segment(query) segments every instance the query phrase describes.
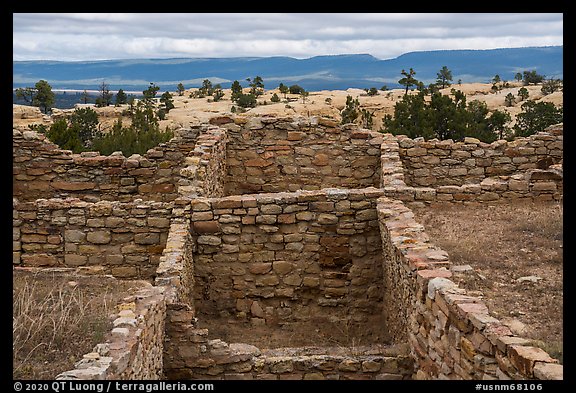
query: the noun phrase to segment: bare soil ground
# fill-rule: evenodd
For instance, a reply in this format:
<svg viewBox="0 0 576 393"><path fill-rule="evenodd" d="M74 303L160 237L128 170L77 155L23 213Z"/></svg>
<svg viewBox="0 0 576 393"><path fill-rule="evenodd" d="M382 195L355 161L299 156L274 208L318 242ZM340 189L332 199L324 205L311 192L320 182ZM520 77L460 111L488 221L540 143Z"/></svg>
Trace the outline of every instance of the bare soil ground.
<svg viewBox="0 0 576 393"><path fill-rule="evenodd" d="M425 230L433 243L447 251L453 265L471 265L473 272L454 275L453 280L463 287L482 297L492 315L507 324L516 335L533 340L536 345L547 351L562 362L563 347L563 205L556 202L534 202L519 201L510 203L473 205L437 205L431 208L413 208L416 219L425 226Z"/></svg>
<svg viewBox="0 0 576 393"><path fill-rule="evenodd" d="M54 379L60 373L74 368L74 363L81 359L85 353L91 352L95 345L103 341L104 337L112 328L111 314L117 313L116 304L142 286L142 281L122 281L109 277L89 277L50 272L36 272L13 270L13 379Z"/></svg>
<svg viewBox="0 0 576 393"><path fill-rule="evenodd" d="M334 347L352 349L361 346L369 346L377 344L387 344L384 329L367 329L365 325L360 325L344 320L335 321L324 317L318 317L310 321L305 321L281 325L268 326L264 324L253 324L249 322L232 318L212 317L198 314L198 327L208 329L210 339L220 339L229 343L245 343L257 346L262 349L286 348L295 347ZM381 319L376 317L371 326L383 326Z"/></svg>

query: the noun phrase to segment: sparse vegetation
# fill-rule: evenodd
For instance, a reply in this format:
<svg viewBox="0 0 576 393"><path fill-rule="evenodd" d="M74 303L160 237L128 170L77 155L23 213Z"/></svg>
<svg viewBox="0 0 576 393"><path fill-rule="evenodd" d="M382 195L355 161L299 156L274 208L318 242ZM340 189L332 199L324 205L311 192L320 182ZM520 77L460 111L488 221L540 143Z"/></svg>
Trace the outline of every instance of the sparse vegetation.
<svg viewBox="0 0 576 393"><path fill-rule="evenodd" d="M441 70L437 73L437 80L436 84L440 86L441 86L442 89L450 86L450 81L452 81L452 72L446 67L448 66L443 66Z"/></svg>
<svg viewBox="0 0 576 393"><path fill-rule="evenodd" d="M527 100L520 108L524 111L516 117L517 121L514 127L516 137L517 136L528 136L542 130L551 125L559 123L563 121L563 108L561 107L557 108L553 103L547 102L538 102L531 100Z"/></svg>
<svg viewBox="0 0 576 393"><path fill-rule="evenodd" d="M452 265L470 265L475 272L454 277L460 287L481 293L492 315L503 321L518 319L527 326L520 336L535 340L534 344L546 350L562 362L563 324L563 255L562 251L563 233L563 209L561 203L549 202L519 202L506 204L454 205L450 204L428 209L414 209L417 220L423 224L432 242L448 252ZM542 277L537 283L518 281L520 277L533 275Z"/></svg>
<svg viewBox="0 0 576 393"><path fill-rule="evenodd" d="M404 69L400 72L404 77L397 81L400 85L405 86L405 95L407 95L408 94L408 90L413 86L417 86L419 81L413 77L416 73L411 67L407 73Z"/></svg>
<svg viewBox="0 0 576 393"><path fill-rule="evenodd" d="M354 123L357 118L358 118L360 105L358 98L354 99L348 95L346 99L346 106L341 113L341 124Z"/></svg>
<svg viewBox="0 0 576 393"><path fill-rule="evenodd" d="M97 99L96 97L95 105L98 107L105 107L110 105L112 101L113 95L114 94L110 92L108 84L107 84L103 81L100 86L99 89L99 95Z"/></svg>
<svg viewBox="0 0 576 393"><path fill-rule="evenodd" d="M15 90L15 94L17 98L22 99L27 103L40 108L43 113L48 114L50 111L54 103L55 97L52 88L48 82L44 80L41 80L36 83L34 88L29 87L23 88L19 88Z"/></svg>
<svg viewBox="0 0 576 393"><path fill-rule="evenodd" d="M113 280L100 280L91 283L79 277L67 277L45 272L36 274L13 272L13 379L55 379L56 374L73 368L76 361L80 360L85 353L90 352L95 345L103 341L105 335L111 328L111 322L107 317L112 313L117 302L128 294L129 289L138 287L138 282L124 282Z"/></svg>

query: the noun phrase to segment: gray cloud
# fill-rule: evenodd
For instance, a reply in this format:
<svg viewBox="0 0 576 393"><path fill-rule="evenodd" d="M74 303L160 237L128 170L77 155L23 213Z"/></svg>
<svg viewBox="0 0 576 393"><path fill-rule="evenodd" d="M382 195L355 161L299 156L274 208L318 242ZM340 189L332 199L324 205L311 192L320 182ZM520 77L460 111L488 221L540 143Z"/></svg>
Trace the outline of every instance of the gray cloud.
<svg viewBox="0 0 576 393"><path fill-rule="evenodd" d="M563 45L563 15L558 13L516 14L423 14L333 13L327 14L305 13L269 13L242 14L220 13L178 14L160 13L124 14L120 13L100 14L28 14L13 14L13 60L89 60L135 58L269 56L288 56L303 58L318 55L350 53L368 53L380 58L392 58L409 51L447 49L486 49L504 47Z"/></svg>

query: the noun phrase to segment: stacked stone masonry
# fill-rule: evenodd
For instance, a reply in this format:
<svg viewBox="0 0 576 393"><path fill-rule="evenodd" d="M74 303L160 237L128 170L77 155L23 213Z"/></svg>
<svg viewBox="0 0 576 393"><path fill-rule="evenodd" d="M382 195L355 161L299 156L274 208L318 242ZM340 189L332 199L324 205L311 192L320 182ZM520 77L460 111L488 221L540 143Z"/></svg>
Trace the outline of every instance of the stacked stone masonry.
<svg viewBox="0 0 576 393"><path fill-rule="evenodd" d="M468 137L464 142L414 140L370 131L320 118L223 118L212 125L179 130L176 137L141 156L76 154L60 149L32 131L13 131L13 262L15 266L72 267L84 272L148 279L156 284L123 302L110 335L70 371L58 378L91 379L154 379L159 378L248 379L562 379L562 365L527 340L513 335L501 322L491 316L482 300L466 293L449 279L454 276L447 253L431 244L407 205L527 198L562 201L562 124L527 138L484 144ZM329 348L262 349L245 343L230 343L208 338L208 331L197 327L196 318L211 310L241 317L254 324L286 324L313 310L383 327L391 345L376 344L356 350Z"/></svg>
<svg viewBox="0 0 576 393"><path fill-rule="evenodd" d="M113 328L107 336L106 341L96 345L92 352L85 354L81 360L75 364L76 368L61 373L54 378L58 380L157 380L163 378L164 372L163 350L164 346L166 310L166 299L164 295L165 287L155 287L150 284L125 299L117 305L118 312L112 316L113 320Z"/></svg>
<svg viewBox="0 0 576 393"><path fill-rule="evenodd" d="M265 118L251 118L244 123L240 122L223 125L228 130L227 164L228 168L225 190L226 195L292 191L303 189L310 190L333 187L353 189L379 185L380 177L380 146L382 142L382 134L363 129L359 129L352 125L339 126L335 121L322 118Z"/></svg>
<svg viewBox="0 0 576 393"><path fill-rule="evenodd" d="M563 379L563 367L540 348L532 346L530 340L515 336L502 322L491 316L484 302L479 298L468 294L450 279L453 275L447 253L431 244L421 225L416 222L412 213L402 202L384 197L378 200L378 212L385 258L385 297L395 293L397 303L392 305L397 308L402 323L393 323L389 326L399 330L395 336L402 341L407 336L412 355L416 362L414 379L472 379L476 380Z"/></svg>
<svg viewBox="0 0 576 393"><path fill-rule="evenodd" d="M110 200L127 202L137 198L147 200L170 201L176 198L180 170L188 153L193 150L199 131L198 127L193 129L180 129L175 137L168 142L151 149L143 156L135 154L127 158L119 151L108 156L102 156L95 152L86 152L74 155L70 150L63 150L47 140L45 136L32 131L13 130L13 194L21 200L32 201L37 198L74 197L91 202Z"/></svg>
<svg viewBox="0 0 576 393"><path fill-rule="evenodd" d="M408 354L407 345L384 346L378 345L367 347L343 348L321 348L311 347L264 350L245 343L227 343L221 340L208 338L208 330L196 328L193 319L193 313L189 308L180 307L176 309L169 309L168 314L165 349L165 374L168 379L198 379L207 380L211 379L238 380L345 380L349 379L378 380L394 380L409 379L412 374L412 360Z"/></svg>
<svg viewBox="0 0 576 393"><path fill-rule="evenodd" d="M382 179L380 184L387 196L407 202L415 202L427 204L434 202L454 202L458 203L474 201L480 202L503 201L510 199L527 198L544 201L561 200L563 193L562 146L563 136L543 131L527 138L518 138L512 142L498 141L489 145L468 137L464 143L419 141L417 146L425 146L429 148L419 147L406 148L406 146L416 146L416 141L402 136L395 137L386 133L381 149L381 165ZM458 166L461 175L448 176L454 184L446 185L445 175L460 164L453 158L439 159L439 153L451 157L471 154L478 157L468 159L470 171ZM513 159L522 161L519 165L502 164L503 160L507 162ZM473 161L487 164L481 167L472 167ZM554 156L546 155L542 151L556 154ZM410 169L418 166L419 170Z"/></svg>
<svg viewBox="0 0 576 393"><path fill-rule="evenodd" d="M329 189L289 193L257 194L211 199L199 198L193 201L191 214L195 277L194 299L198 311L217 316L226 312L257 324L279 325L309 321L320 321L336 318L356 324L362 324L366 335L377 335L384 329L380 322L383 300L381 294L381 247L376 210L376 198L383 195L382 191L374 188L353 190Z"/></svg>
<svg viewBox="0 0 576 393"><path fill-rule="evenodd" d="M404 166L406 182L408 185L429 187L450 186L458 186L471 183L479 183L486 178L498 176L510 176L531 169L546 169L551 165L561 162L563 154L563 135L557 136L546 133L539 133L525 138L517 138L510 142L499 140L490 144L482 142L474 138L465 138L463 142L454 142L450 140L433 140L425 141L421 138L411 139L404 136L398 136L399 153Z"/></svg>
<svg viewBox="0 0 576 393"><path fill-rule="evenodd" d="M101 201L94 203L82 201L76 198L54 199L38 199L32 202L20 202L14 198L13 239L14 243L13 258L13 265L44 267L82 267L92 271L124 278L154 278L167 239L170 222L172 203L144 201L124 202Z"/></svg>

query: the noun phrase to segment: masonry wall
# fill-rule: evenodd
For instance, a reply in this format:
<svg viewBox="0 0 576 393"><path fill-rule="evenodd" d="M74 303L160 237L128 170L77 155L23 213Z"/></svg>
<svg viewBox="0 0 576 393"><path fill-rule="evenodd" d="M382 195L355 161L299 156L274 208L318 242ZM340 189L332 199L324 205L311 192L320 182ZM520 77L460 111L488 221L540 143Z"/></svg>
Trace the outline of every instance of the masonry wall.
<svg viewBox="0 0 576 393"><path fill-rule="evenodd" d="M224 184L226 176L226 150L227 136L226 131L214 126L209 126L204 128L196 140L195 148L189 153L184 162L184 167L179 171L180 178L178 182L178 193L180 199L185 198L189 200L193 198L201 196L208 197L217 197L224 196Z"/></svg>
<svg viewBox="0 0 576 393"><path fill-rule="evenodd" d="M197 311L209 315L217 316L224 312L233 315L239 314L252 323L280 324L319 320L331 317L358 323L375 320L365 326L367 336L372 330L382 331L384 327L377 325L382 313L381 276L382 267L380 238L375 208L376 198L383 194L380 190L370 188L355 190L327 189L316 191L303 191L292 193L258 194L209 199L199 198L192 201L191 214L195 277L194 299Z"/></svg>
<svg viewBox="0 0 576 393"><path fill-rule="evenodd" d="M491 315L482 299L470 295L450 280L452 274L447 254L430 243L421 225L415 222L412 212L400 201L383 197L378 200L377 208L386 263L384 265L384 297L395 296L396 303L386 304L400 311L399 319L390 323L391 335L400 340L407 338L415 364L415 379L467 379L484 380L497 379L501 380L518 379L563 379L563 366L541 349L530 345L531 341L513 335L509 328Z"/></svg>
<svg viewBox="0 0 576 393"><path fill-rule="evenodd" d="M228 343L218 339L208 340L208 330L196 328L190 309L168 310L168 319L165 348L165 375L167 379L181 379L260 380L360 380L392 380L409 379L413 371L413 362L407 352L406 346L388 346L376 345L368 347L356 347L352 350L345 348L283 348L275 350L262 350L252 345L241 343Z"/></svg>
<svg viewBox="0 0 576 393"><path fill-rule="evenodd" d="M237 118L237 124L228 124L221 126L228 130L227 161L228 173L224 194L229 195L251 193L295 191L300 189L311 190L332 187L352 189L379 185L380 173L380 146L382 138L380 133L359 129L356 125L342 126L329 119L312 117L308 118L249 118L244 124Z"/></svg>
<svg viewBox="0 0 576 393"><path fill-rule="evenodd" d="M67 267L84 267L100 273L126 278L154 278L168 235L172 203L144 201L126 202L103 201L92 203L73 198L55 199L41 199L31 202L20 202L15 199L13 204L15 213L13 225L14 256L13 264L24 266Z"/></svg>
<svg viewBox="0 0 576 393"><path fill-rule="evenodd" d="M460 185L438 185L435 176L428 175L436 170L447 170L450 166L431 166L424 168L426 176L414 178L413 175L420 172L407 170L400 145L413 145L414 141L402 136L398 139L390 134L385 134L381 148L381 186L387 196L407 202L415 202L429 204L435 202L471 202L506 201L511 199L528 198L541 201L560 201L563 197L563 181L562 156L554 158L536 160L539 156L534 154L522 157L530 161L517 166L516 173L505 175L484 175L488 172L493 173L505 168L499 165L485 168L471 176L470 171L454 177L455 181L464 183ZM525 144L547 141L551 144L560 142L562 137L544 131L527 138L520 138L515 141L517 149L510 147L503 150L507 155L524 149L539 151L525 146ZM468 150L451 150L461 146L450 141L438 142L446 149L437 151L451 152L458 156L464 154L473 154L484 150L471 150L474 144L468 143ZM431 160L439 160L436 155L413 156L423 162ZM409 185L409 176L413 177L412 182L427 183L432 181L433 185L424 187L415 185ZM487 155L494 158L494 150L486 150ZM538 165L545 169L532 168ZM438 180L442 183L442 175ZM509 159L506 156L499 159ZM553 164L557 160L560 164Z"/></svg>
<svg viewBox="0 0 576 393"><path fill-rule="evenodd" d="M102 343L96 345L92 352L85 354L81 360L75 364L74 369L60 373L55 380L155 380L162 379L164 366L163 355L166 313L166 301L163 292L165 288L161 287L154 287L149 285L116 305L118 312L112 316L113 320L113 328Z"/></svg>
<svg viewBox="0 0 576 393"><path fill-rule="evenodd" d="M126 158L120 153L114 153L108 156L102 156L95 152L87 152L75 154L68 150L63 150L47 140L45 136L34 131L13 131L13 195L23 201L31 201L38 198L75 197L91 202L102 200L113 200L128 201L138 198L146 200L171 201L177 197L177 188L181 170L185 158L194 147L199 132L199 128L177 130L173 139L150 150L143 156L136 154Z"/></svg>
<svg viewBox="0 0 576 393"><path fill-rule="evenodd" d="M517 138L512 141L499 140L489 144L481 142L474 138L465 138L463 142L443 141L433 140L425 141L421 138L413 139L398 134L399 154L404 166L405 181L408 186L420 186L437 188L441 186L458 186L471 183L480 183L484 178L499 176L512 176L530 169L547 169L550 165L562 162L563 150L563 136L541 132L525 138Z"/></svg>

